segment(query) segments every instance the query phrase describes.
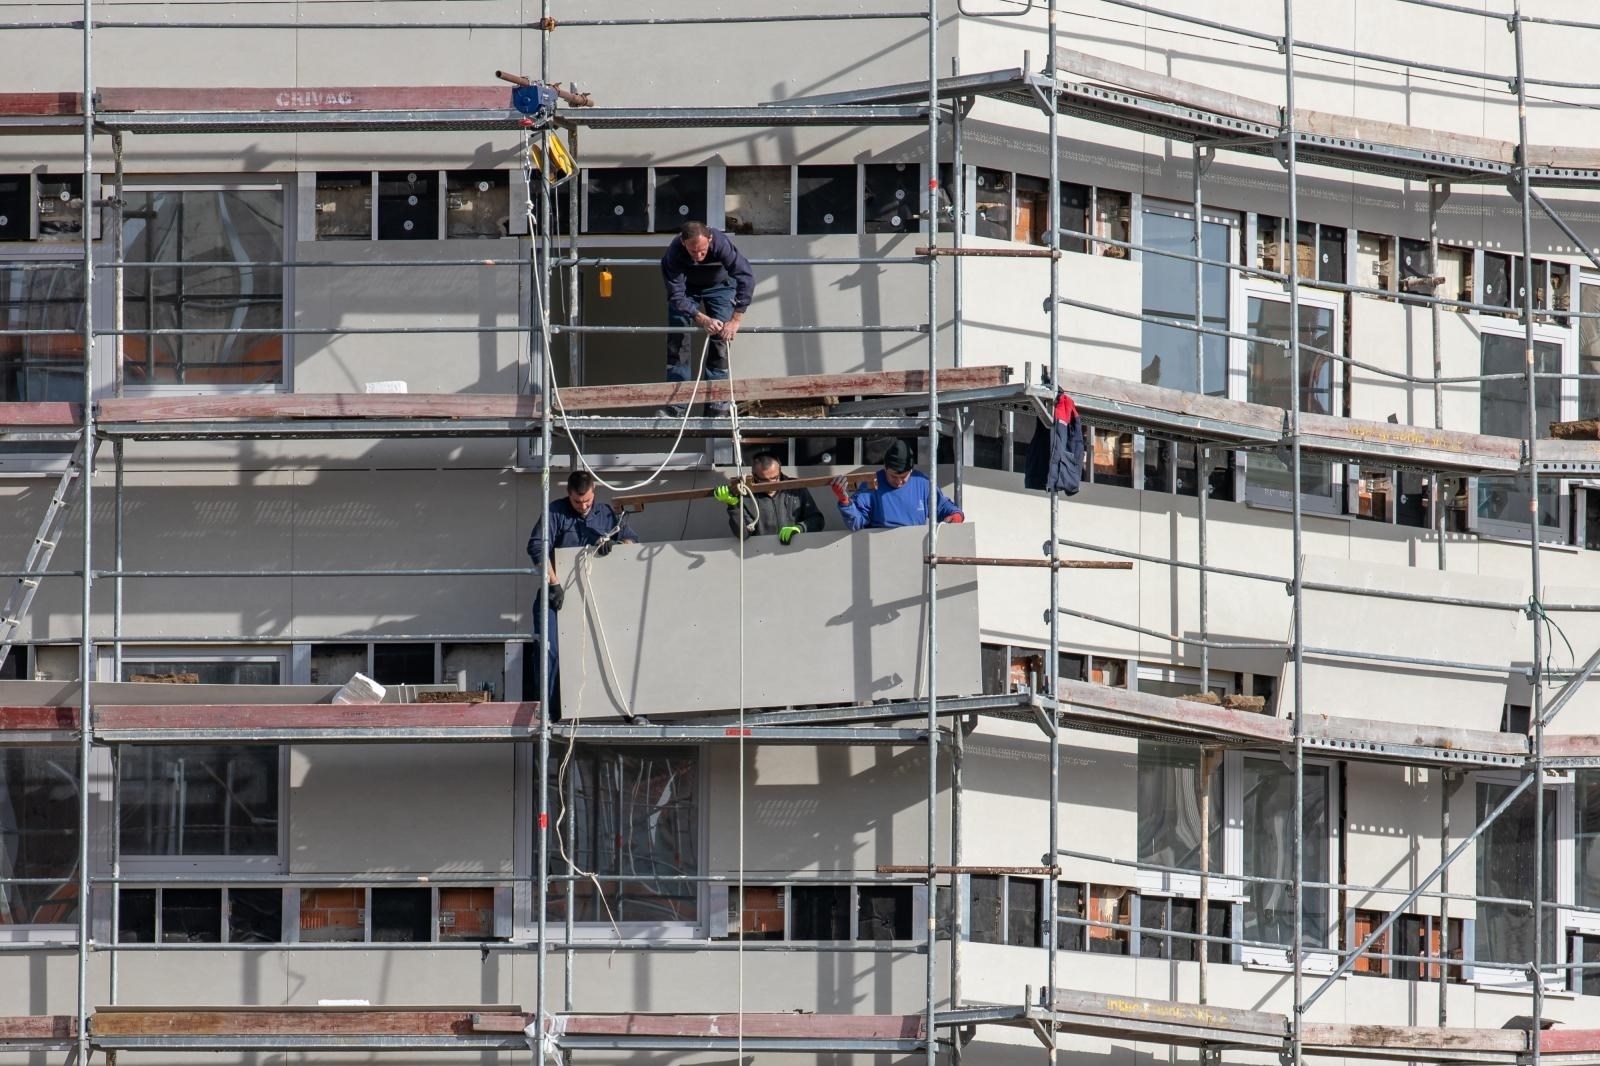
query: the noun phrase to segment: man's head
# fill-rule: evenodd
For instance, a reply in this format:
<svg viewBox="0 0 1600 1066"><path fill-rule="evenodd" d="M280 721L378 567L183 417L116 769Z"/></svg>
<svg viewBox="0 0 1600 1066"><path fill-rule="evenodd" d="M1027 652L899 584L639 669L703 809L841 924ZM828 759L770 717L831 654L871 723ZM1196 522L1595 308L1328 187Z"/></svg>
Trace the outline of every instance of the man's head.
<svg viewBox="0 0 1600 1066"><path fill-rule="evenodd" d="M771 482L774 486L781 480L781 465L777 457L769 452L760 452L751 459L752 480L756 483L766 484Z"/></svg>
<svg viewBox="0 0 1600 1066"><path fill-rule="evenodd" d="M909 480L914 464L910 446L904 440L896 440L890 446L884 457L884 467L886 479L891 487L898 488L902 486Z"/></svg>
<svg viewBox="0 0 1600 1066"><path fill-rule="evenodd" d="M711 247L711 230L706 224L696 221L683 223L679 235L684 250L695 263L703 262Z"/></svg>
<svg viewBox="0 0 1600 1066"><path fill-rule="evenodd" d="M595 494L594 490L595 480L592 474L582 470L572 472L567 481L567 499L571 507L580 517L588 515L595 502Z"/></svg>

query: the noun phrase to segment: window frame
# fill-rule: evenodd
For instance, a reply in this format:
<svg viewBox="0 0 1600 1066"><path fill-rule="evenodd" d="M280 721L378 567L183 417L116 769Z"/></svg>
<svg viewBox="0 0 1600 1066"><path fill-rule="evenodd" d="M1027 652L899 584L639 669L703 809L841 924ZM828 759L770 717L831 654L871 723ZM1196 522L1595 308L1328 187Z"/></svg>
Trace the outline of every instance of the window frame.
<svg viewBox="0 0 1600 1066"><path fill-rule="evenodd" d="M0 923L0 943L76 944L78 925L75 917L71 922ZM39 746L70 752L76 760L79 753L75 745L50 744ZM76 888L78 878L75 868L60 882L64 886L70 883ZM87 776L80 774L77 784L81 785ZM91 804L95 801L92 783L90 788ZM76 834L76 815L74 815L74 834Z"/></svg>
<svg viewBox="0 0 1600 1066"><path fill-rule="evenodd" d="M277 796L277 831L276 852L270 855L131 855L124 851L120 829L115 834L115 861L119 862L124 876L140 880L159 881L171 875L220 875L227 874L260 875L283 874L288 872L290 774L289 767L291 745L287 743L265 744L213 744L204 745L182 744L150 745L159 748L231 747L239 746L276 748ZM119 827L125 798L122 786L121 747L113 748L113 775L118 785L109 814Z"/></svg>
<svg viewBox="0 0 1600 1066"><path fill-rule="evenodd" d="M1480 478L1473 477L1470 481L1468 514L1471 529L1483 537L1527 543L1529 529L1521 523L1479 516ZM1534 342L1554 344L1558 350L1558 372L1566 376L1577 372L1577 324L1582 319L1573 319L1570 326L1562 327L1536 322L1534 326ZM1540 480L1554 481L1558 522L1554 525L1538 525L1541 543L1568 543L1573 527L1573 497L1569 490L1569 479L1547 477ZM1477 367L1482 373L1483 343L1487 335L1523 342L1526 334L1518 322L1494 314L1473 313L1479 344ZM1556 422L1577 418L1579 394L1577 380L1564 376L1558 382ZM1483 412L1482 389L1480 382L1477 407L1480 420Z"/></svg>
<svg viewBox="0 0 1600 1066"><path fill-rule="evenodd" d="M1555 799L1555 841L1550 844L1553 852L1554 880L1553 898L1547 905L1548 920L1556 923L1550 934L1555 945L1554 957L1544 960L1544 985L1547 991L1563 991L1570 974L1568 949L1573 932L1583 934L1593 930L1600 931L1600 914L1573 911L1576 881L1575 812L1575 776L1571 771L1547 772L1538 786L1546 790L1546 800ZM1532 987L1525 967L1480 961L1477 956L1477 922L1482 919L1475 903L1472 922L1462 938L1473 948L1472 964L1465 968L1465 980L1475 985L1515 989ZM1475 812L1479 806L1478 789L1483 785L1514 787L1521 782L1521 774L1502 772L1478 772L1471 776L1471 800ZM1473 891L1481 896L1475 853Z"/></svg>
<svg viewBox="0 0 1600 1066"><path fill-rule="evenodd" d="M230 180L211 177L168 177L153 181L131 176L118 193L125 198L128 194L152 192L278 192L282 202L283 236L279 259L286 262L294 259L294 249L300 240L298 200L299 184L291 175L279 180L253 175L250 179ZM272 395L294 392L295 334L283 332L280 336L282 347L281 379L276 384L190 384L186 383L124 384L125 396ZM281 272L282 313L279 328L286 330L294 328L296 276L297 270L280 267ZM124 336L113 336L113 357L107 361L114 379L123 356ZM373 236L376 240L377 187L375 175L372 192ZM305 240L315 240L315 229ZM115 289L115 281L104 288Z"/></svg>
<svg viewBox="0 0 1600 1066"><path fill-rule="evenodd" d="M1328 882L1338 881L1337 872L1341 867L1340 811L1342 807L1341 784L1338 760L1306 758L1305 765L1326 767L1328 788L1325 802L1327 811ZM1339 893L1334 889L1318 889L1327 893L1327 926L1323 932L1325 947L1304 949L1304 965L1305 972L1331 974L1339 964L1339 940L1343 917L1338 905ZM1244 835L1248 828L1243 821L1243 778L1246 761L1281 763L1279 756L1239 752L1230 752L1240 757L1240 770L1236 777L1241 806L1230 812L1230 833L1237 833L1240 865L1229 872L1243 873ZM1242 945L1239 949L1240 964L1264 969L1287 970L1291 967L1290 956L1291 947L1269 948ZM1236 932L1239 937L1244 937L1245 914L1251 906L1247 897L1243 903Z"/></svg>
<svg viewBox="0 0 1600 1066"><path fill-rule="evenodd" d="M1339 412L1343 410L1348 375L1342 359L1345 355L1344 334L1346 307L1343 297L1307 283L1301 286L1299 302L1302 307L1309 306L1332 312L1333 350L1339 358L1331 360L1332 377L1329 388L1332 406ZM1328 516L1343 516L1349 475L1346 464L1328 460L1330 471L1328 496L1308 494L1301 486L1296 486L1303 511ZM1291 296L1284 287L1272 286L1246 279L1244 283L1235 286L1238 301L1233 310L1241 333L1249 331L1249 301L1259 300L1287 305ZM1289 500L1279 501L1264 494L1265 490L1251 485L1248 468L1254 453L1243 451L1236 465L1236 500L1256 508L1284 511L1293 506ZM1229 398L1249 403L1250 341L1236 338L1229 340ZM1292 395L1298 397L1299 383L1289 383Z"/></svg>
<svg viewBox="0 0 1600 1066"><path fill-rule="evenodd" d="M1254 217L1240 212L1213 209L1201 205L1202 245L1200 256L1204 258L1204 225L1220 225L1226 227L1227 261L1235 267L1242 265L1241 248L1250 237ZM1192 230L1194 219L1194 206L1143 196L1130 208L1138 222L1138 231L1133 243L1146 244L1145 216L1154 214L1185 221ZM1220 271L1226 280L1223 321L1219 324L1210 321L1208 328L1231 329L1230 323L1241 320L1246 303L1240 303L1250 276L1226 267L1202 267L1207 271ZM1194 395L1217 395L1225 398L1232 395L1234 347L1239 342L1231 338L1217 338L1223 348L1221 393L1204 393L1205 381L1198 381ZM1141 312L1145 314L1162 314L1148 310L1142 288L1142 279L1148 253L1140 252L1137 257L1141 270ZM1141 326L1140 360L1143 367L1143 330L1154 324L1145 321ZM1191 274L1195 264L1177 260ZM1200 335L1203 343L1210 335ZM1185 249L1185 254L1193 254L1191 249Z"/></svg>
<svg viewBox="0 0 1600 1066"><path fill-rule="evenodd" d="M695 882L696 920L689 922L613 922L603 917L594 921L572 920L573 942L599 941L662 942L708 939L719 919L714 914L714 900L709 881ZM672 745L669 749L624 745L586 746L602 752L678 750L693 756L696 766L696 865L706 871L710 864L710 759L708 746L701 744ZM537 891L532 894L525 917L519 915L514 925L518 939L531 939L538 919ZM536 821L530 806L517 806L522 824L517 831L519 839L528 839L536 851ZM559 874L560 857L556 849L555 822L560 812L560 796L551 788L551 819L552 875ZM565 943L566 918L547 918L547 938ZM551 769L559 768L564 754L552 750ZM536 765L530 774L532 792L537 794L539 783ZM726 905L722 906L721 921L725 921Z"/></svg>

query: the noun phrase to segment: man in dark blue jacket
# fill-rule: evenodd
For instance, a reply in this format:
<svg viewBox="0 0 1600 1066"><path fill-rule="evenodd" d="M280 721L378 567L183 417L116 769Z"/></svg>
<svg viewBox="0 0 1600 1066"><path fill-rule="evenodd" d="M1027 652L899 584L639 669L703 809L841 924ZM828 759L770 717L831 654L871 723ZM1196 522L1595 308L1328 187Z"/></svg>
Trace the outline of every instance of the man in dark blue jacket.
<svg viewBox="0 0 1600 1066"><path fill-rule="evenodd" d="M559 548L593 548L598 555L607 555L614 543L638 543L639 539L627 524L626 514L615 510L610 504L598 503L595 498L595 478L587 471L577 470L568 477L565 498L551 501L549 511L550 538L546 545L543 520L536 521L527 544L528 555L535 564L544 563L549 587L549 612L542 625L536 599L532 611L535 635L546 634L546 666L553 719L560 718L558 631L555 614L563 607L565 590L558 578L554 564L554 549ZM524 693L524 699L532 699L535 695Z"/></svg>
<svg viewBox="0 0 1600 1066"><path fill-rule="evenodd" d="M914 468L910 446L898 439L889 448L884 461L884 468L878 472L876 488L858 491L853 498L849 496L845 477L836 478L832 485L845 525L852 531L864 528L887 528L926 524L930 489L927 477ZM964 523L964 514L940 491L936 501L939 522Z"/></svg>
<svg viewBox="0 0 1600 1066"><path fill-rule="evenodd" d="M725 233L698 222L686 222L660 260L668 307L668 325L675 327L700 326L710 338L704 374L708 380L728 378L727 343L733 339L752 300L755 278L748 262ZM699 339L688 333L667 334L667 381L692 381L696 375L693 363L700 346Z"/></svg>

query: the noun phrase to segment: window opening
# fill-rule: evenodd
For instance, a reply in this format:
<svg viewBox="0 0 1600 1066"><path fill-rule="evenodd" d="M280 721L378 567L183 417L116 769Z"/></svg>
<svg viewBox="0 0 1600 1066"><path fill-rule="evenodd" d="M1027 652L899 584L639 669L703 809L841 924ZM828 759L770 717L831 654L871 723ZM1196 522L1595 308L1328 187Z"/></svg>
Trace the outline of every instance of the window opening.
<svg viewBox="0 0 1600 1066"><path fill-rule="evenodd" d="M641 233L649 230L647 210L648 196L647 186L648 170L645 166L620 168L590 168L585 171L586 195L585 225L589 233Z"/></svg>
<svg viewBox="0 0 1600 1066"><path fill-rule="evenodd" d="M790 168L782 166L745 166L726 168L725 209L725 227L727 232L740 235L785 234L790 233Z"/></svg>
<svg viewBox="0 0 1600 1066"><path fill-rule="evenodd" d="M1517 438L1526 436L1527 422L1525 379L1524 337L1484 332L1481 337L1483 375L1514 374L1518 377L1482 381L1480 388L1480 433ZM1479 478L1477 509L1479 519L1525 528L1531 498L1527 481L1520 477ZM1535 407L1541 434L1548 436L1551 423L1560 419L1561 385L1559 378L1537 376L1534 382ZM1554 478L1540 478L1538 521L1542 527L1558 530L1562 524L1560 509L1561 482ZM1562 354L1560 345L1549 341L1534 342L1535 374L1558 374L1561 370Z"/></svg>
<svg viewBox="0 0 1600 1066"><path fill-rule="evenodd" d="M1245 883L1244 939L1290 946L1293 933L1292 869L1292 837L1298 832L1303 841L1303 876L1306 881L1328 882L1330 867L1329 803L1330 771L1326 764L1307 764L1304 768L1304 820L1298 828L1293 825L1294 772L1277 759L1245 758L1243 765L1244 876L1275 879L1269 882L1253 881ZM1326 948L1330 914L1328 889L1308 888L1303 893L1302 947Z"/></svg>
<svg viewBox="0 0 1600 1066"><path fill-rule="evenodd" d="M119 798L123 854L130 856L276 856L279 852L279 749L275 746L182 746L135 746L125 749L122 758L122 788Z"/></svg>
<svg viewBox="0 0 1600 1066"><path fill-rule="evenodd" d="M77 908L78 796L78 752L75 747L0 747L0 879L62 878L58 884L0 883L0 925L64 925L77 921Z"/></svg>
<svg viewBox="0 0 1600 1066"><path fill-rule="evenodd" d="M657 167L655 173L654 231L677 233L684 222L695 220L703 221L707 218L709 199L708 170L704 167L690 167L672 168Z"/></svg>
<svg viewBox="0 0 1600 1066"><path fill-rule="evenodd" d="M227 889L228 905L228 942L233 943L275 943L283 940L283 891L277 888L231 888Z"/></svg>
<svg viewBox="0 0 1600 1066"><path fill-rule="evenodd" d="M219 943L222 939L222 890L218 888L181 888L163 887L160 899L161 943Z"/></svg>
<svg viewBox="0 0 1600 1066"><path fill-rule="evenodd" d="M81 175L39 175L37 179L38 241L73 241L81 239L84 214L84 182Z"/></svg>
<svg viewBox="0 0 1600 1066"><path fill-rule="evenodd" d="M913 231L919 214L919 168L916 164L894 163L890 164L868 164L863 167L863 206L864 228L866 233L904 233Z"/></svg>
<svg viewBox="0 0 1600 1066"><path fill-rule="evenodd" d="M913 894L910 886L863 885L857 888L857 940L882 942L913 940Z"/></svg>
<svg viewBox="0 0 1600 1066"><path fill-rule="evenodd" d="M384 240L436 240L439 235L439 194L437 173L430 171L393 171L379 173L378 206L378 238Z"/></svg>
<svg viewBox="0 0 1600 1066"><path fill-rule="evenodd" d="M797 232L801 234L853 234L857 232L857 211L859 198L856 186L856 167L852 165L831 165L827 166L799 166L797 176Z"/></svg>
<svg viewBox="0 0 1600 1066"><path fill-rule="evenodd" d="M1535 800L1531 790L1524 791L1481 835L1477 847L1477 892L1483 896L1529 900L1534 894L1535 862L1542 861L1546 902L1555 902L1557 809L1556 790L1546 788L1544 838L1546 845L1542 859L1534 853ZM1478 902L1475 926L1475 961L1487 964L1503 964L1517 968L1519 975L1534 953L1532 909L1514 904ZM1476 795L1478 824L1505 799L1514 786L1496 782L1478 782ZM1543 958L1548 962L1555 961L1556 922L1546 922Z"/></svg>
<svg viewBox="0 0 1600 1066"><path fill-rule="evenodd" d="M446 237L453 239L491 239L509 236L511 226L510 175L508 171L487 169L448 172L446 176Z"/></svg>
<svg viewBox="0 0 1600 1066"><path fill-rule="evenodd" d="M1016 210L1012 240L1038 245L1048 245L1049 184L1047 179L1028 175L1017 174L1015 180Z"/></svg>
<svg viewBox="0 0 1600 1066"><path fill-rule="evenodd" d="M1011 174L979 166L975 172L974 223L974 235L999 240L1008 240L1011 236Z"/></svg>
<svg viewBox="0 0 1600 1066"><path fill-rule="evenodd" d="M850 890L848 886L834 886L796 885L791 888L791 934L793 940L814 941L845 941L851 939Z"/></svg>
<svg viewBox="0 0 1600 1066"><path fill-rule="evenodd" d="M366 940L366 889L351 887L310 887L300 889L299 914L299 940L303 942L353 942Z"/></svg>
<svg viewBox="0 0 1600 1066"><path fill-rule="evenodd" d="M1335 358L1323 353L1340 351L1336 308L1301 301L1300 307L1300 380L1297 387L1289 381L1290 363L1288 348L1263 342L1289 339L1289 303L1285 300L1251 296L1248 301L1247 332L1264 339L1247 343L1247 401L1288 410L1295 401L1303 413L1338 414L1336 389L1339 377ZM1275 455L1254 452L1246 462L1246 481L1252 502L1288 507L1293 486L1288 465ZM1326 460L1302 461L1300 491L1306 496L1305 504L1328 513L1339 510L1335 464Z"/></svg>
<svg viewBox="0 0 1600 1066"><path fill-rule="evenodd" d="M0 175L0 241L27 241L31 239L32 177L28 174Z"/></svg>
<svg viewBox="0 0 1600 1066"><path fill-rule="evenodd" d="M22 335L0 332L0 402L81 402L83 375L83 266L80 260L65 260L40 266L41 260L0 260L0 330L69 330L74 332L54 335ZM45 451L45 445L17 444L0 445L0 450Z"/></svg>
<svg viewBox="0 0 1600 1066"><path fill-rule="evenodd" d="M316 240L370 240L372 235L372 176L366 171L348 172L318 172L315 178L316 200Z"/></svg>
<svg viewBox="0 0 1600 1066"><path fill-rule="evenodd" d="M432 890L428 888L372 887L371 892L371 942L427 942L433 940Z"/></svg>
<svg viewBox="0 0 1600 1066"><path fill-rule="evenodd" d="M1145 322L1141 325L1142 383L1223 397L1227 388L1227 338L1201 334L1177 326ZM1196 291L1195 263L1156 254L1142 256L1144 314L1178 318L1188 324L1193 321ZM1148 209L1143 214L1143 243L1152 248L1193 256L1193 219ZM1204 302L1203 319L1207 329L1227 330L1231 287L1228 269L1221 266L1204 266L1203 271ZM1203 258L1224 262L1231 261L1232 226L1207 220L1202 223ZM1204 382L1196 381L1196 339L1203 353Z"/></svg>

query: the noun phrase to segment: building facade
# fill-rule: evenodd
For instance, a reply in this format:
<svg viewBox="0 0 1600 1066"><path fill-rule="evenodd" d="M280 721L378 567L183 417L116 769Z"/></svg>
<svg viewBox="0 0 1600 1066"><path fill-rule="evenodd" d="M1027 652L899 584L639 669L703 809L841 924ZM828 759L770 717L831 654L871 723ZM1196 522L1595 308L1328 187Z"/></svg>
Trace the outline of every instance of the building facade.
<svg viewBox="0 0 1600 1066"><path fill-rule="evenodd" d="M0 107L0 559L19 572L55 541L0 674L0 1016L96 1020L95 1049L139 1056L574 1054L584 1059L875 1054L1003 1057L1064 1056L1340 1055L1356 1027L1397 1026L1367 1056L1448 1060L1435 1026L1486 1062L1529 1057L1528 1017L1581 1030L1600 993L1600 703L1581 674L1600 641L1600 447L1550 427L1600 417L1600 261L1590 258L1600 147L1589 125L1582 10L1549 0L1510 20L1490 7L1379 0L1322 8L1230 0L1200 14L1114 0L800 12L694 4L646 13L468 0L373 13L329 4L131 5L14 9ZM543 714L528 531L578 465L600 472L600 497L710 488L765 448L801 477L873 468L901 437L965 511L964 526L844 533L823 487L828 529L789 546L729 538L725 509L707 497L651 500L631 519L643 542L595 559L560 554L563 720ZM656 259L686 219L724 228L756 265L755 299L732 354L735 378L809 381L814 410L687 422L597 390L662 380L666 321ZM339 1039L294 1028L342 1009L447 1005L571 1023L547 1043L512 1030ZM1022 487L1022 462L1056 385L1074 395L1090 432L1082 492L1060 499ZM118 1029L116 1007L299 1008L275 1033ZM804 1032L607 1030L595 1016L815 1015ZM523 122L496 70L579 87L595 102ZM408 699L375 720L318 711L358 671ZM0 1041L0 1056L46 1062L79 1038L58 1030ZM446 688L482 696L482 719L419 710ZM995 374L927 398L929 368ZM85 436L95 445L92 477L70 476ZM1051 569L1048 559L1126 564L1126 569ZM549 156L552 135L577 159L569 176ZM1198 1012L1153 1018L1153 1000Z"/></svg>

